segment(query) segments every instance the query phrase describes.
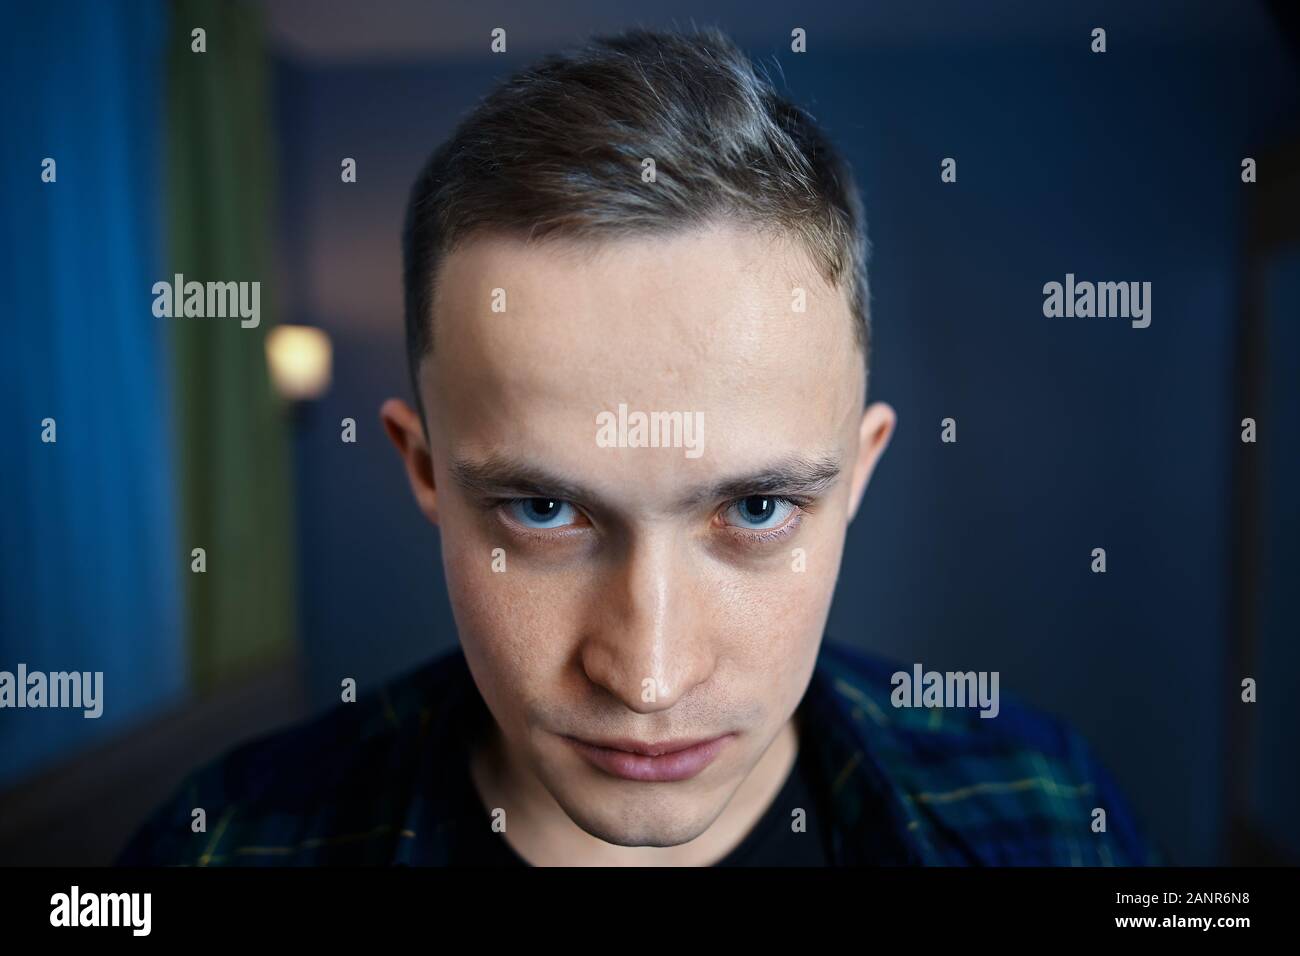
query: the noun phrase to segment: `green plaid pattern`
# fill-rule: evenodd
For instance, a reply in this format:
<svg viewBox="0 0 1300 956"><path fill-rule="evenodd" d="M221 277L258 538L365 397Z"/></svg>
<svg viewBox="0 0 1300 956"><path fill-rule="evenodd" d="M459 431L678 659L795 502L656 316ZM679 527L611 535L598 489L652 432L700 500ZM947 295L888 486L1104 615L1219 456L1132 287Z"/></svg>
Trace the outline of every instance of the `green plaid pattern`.
<svg viewBox="0 0 1300 956"><path fill-rule="evenodd" d="M1003 694L999 716L984 720L976 709L896 709L890 702L892 673L905 668L824 640L810 686L800 706L801 734L822 784L832 862L838 865L1144 865L1164 862L1142 835L1121 793L1077 733L1058 720L1026 709ZM468 862L460 851L467 828L486 825L484 812L455 799L449 781L464 778L473 741L491 719L459 649L325 716L249 743L188 777L170 801L141 828L118 859L123 865L453 865ZM1093 809L1106 809L1106 832L1092 832ZM206 812L206 832L192 832L193 810Z"/></svg>

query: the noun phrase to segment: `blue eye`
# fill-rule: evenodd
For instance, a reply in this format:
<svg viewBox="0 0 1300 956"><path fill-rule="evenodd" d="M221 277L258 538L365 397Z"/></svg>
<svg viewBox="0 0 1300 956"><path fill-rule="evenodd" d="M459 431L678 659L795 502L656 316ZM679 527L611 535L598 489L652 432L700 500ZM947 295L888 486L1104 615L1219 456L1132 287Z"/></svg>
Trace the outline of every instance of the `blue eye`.
<svg viewBox="0 0 1300 956"><path fill-rule="evenodd" d="M572 504L557 499L543 498L522 498L509 501L506 506L512 518L526 527L536 529L551 529L563 527L573 524L578 511Z"/></svg>
<svg viewBox="0 0 1300 956"><path fill-rule="evenodd" d="M749 496L733 503L724 510L724 515L736 514L738 522L725 522L731 526L757 530L768 530L779 527L784 523L796 506L788 499L770 496Z"/></svg>

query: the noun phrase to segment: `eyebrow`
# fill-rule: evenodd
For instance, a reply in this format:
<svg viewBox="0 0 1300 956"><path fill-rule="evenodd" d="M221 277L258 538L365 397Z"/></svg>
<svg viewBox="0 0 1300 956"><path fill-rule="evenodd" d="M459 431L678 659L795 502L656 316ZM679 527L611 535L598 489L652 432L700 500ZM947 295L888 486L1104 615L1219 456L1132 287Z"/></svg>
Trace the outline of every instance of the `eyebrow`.
<svg viewBox="0 0 1300 956"><path fill-rule="evenodd" d="M837 457L825 455L807 458L795 456L783 459L754 472L721 479L690 490L681 498L681 507L686 508L710 501L761 495L818 496L835 483L842 471ZM464 458L453 459L450 468L453 479L465 490L487 496L545 497L589 504L600 504L600 496L579 483L526 462L499 455L493 455L481 461Z"/></svg>

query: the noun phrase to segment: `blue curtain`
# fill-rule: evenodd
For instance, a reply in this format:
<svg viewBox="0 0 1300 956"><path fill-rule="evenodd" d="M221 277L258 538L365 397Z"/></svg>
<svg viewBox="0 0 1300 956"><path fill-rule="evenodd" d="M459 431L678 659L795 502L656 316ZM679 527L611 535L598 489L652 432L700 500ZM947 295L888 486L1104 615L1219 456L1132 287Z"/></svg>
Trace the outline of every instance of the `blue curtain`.
<svg viewBox="0 0 1300 956"><path fill-rule="evenodd" d="M177 535L175 462L164 321L153 317L151 285L165 276L163 210L166 6L155 1L122 3L46 2L17 5L7 13L0 64L5 105L0 161L3 230L0 248L0 533L0 670L103 671L103 714L88 720L77 710L0 709L0 787L16 782L44 765L180 701L187 681L180 583L190 560ZM56 161L56 182L41 182L42 164L47 157ZM56 443L42 443L42 419L56 421Z"/></svg>

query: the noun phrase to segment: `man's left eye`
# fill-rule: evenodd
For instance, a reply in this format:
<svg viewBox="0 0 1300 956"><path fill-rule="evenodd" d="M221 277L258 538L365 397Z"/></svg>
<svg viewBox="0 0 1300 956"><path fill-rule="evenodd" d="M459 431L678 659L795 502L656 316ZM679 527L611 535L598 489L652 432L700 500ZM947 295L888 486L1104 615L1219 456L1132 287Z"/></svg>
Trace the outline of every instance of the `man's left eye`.
<svg viewBox="0 0 1300 956"><path fill-rule="evenodd" d="M722 513L724 523L730 526L751 530L769 530L780 527L795 509L796 505L788 499L771 496L748 496L727 506Z"/></svg>

